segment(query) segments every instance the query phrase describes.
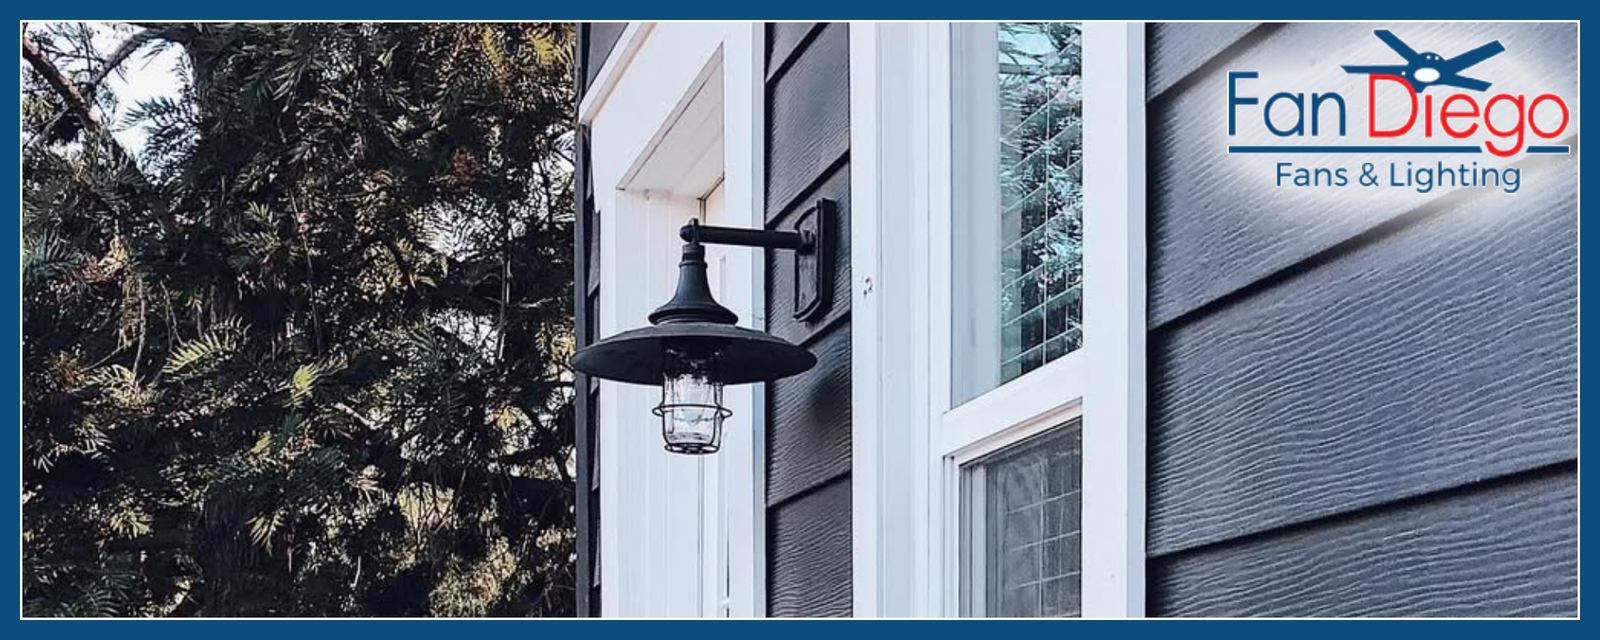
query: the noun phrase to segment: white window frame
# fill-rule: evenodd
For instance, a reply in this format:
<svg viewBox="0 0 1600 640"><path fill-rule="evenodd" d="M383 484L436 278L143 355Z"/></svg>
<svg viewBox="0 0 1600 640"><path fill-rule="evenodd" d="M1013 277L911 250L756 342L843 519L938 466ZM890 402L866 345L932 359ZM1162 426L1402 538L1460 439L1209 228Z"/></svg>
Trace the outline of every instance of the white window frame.
<svg viewBox="0 0 1600 640"><path fill-rule="evenodd" d="M952 263L952 60L950 23L852 25L851 31L853 395L853 507L855 614L859 616L954 616L960 614L960 465L1078 418L1082 432L1082 612L1085 617L1139 617L1144 614L1145 516L1145 76L1143 23L1086 22L1084 27L1085 199L1084 226L1084 347L951 409L951 345Z"/></svg>

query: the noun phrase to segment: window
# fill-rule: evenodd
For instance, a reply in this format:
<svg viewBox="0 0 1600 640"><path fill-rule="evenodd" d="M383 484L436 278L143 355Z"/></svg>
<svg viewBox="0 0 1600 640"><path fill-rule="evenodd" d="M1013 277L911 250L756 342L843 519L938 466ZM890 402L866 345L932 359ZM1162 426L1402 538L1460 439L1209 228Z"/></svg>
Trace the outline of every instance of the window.
<svg viewBox="0 0 1600 640"><path fill-rule="evenodd" d="M952 26L952 244L952 400L957 406L981 396L1010 397L1014 381L1079 350L1083 343L1083 33L1079 23L1007 23ZM1081 507L1079 460L1082 447L1076 420L1048 422L1043 431L1019 442L1011 424L991 419L974 431L994 430L1008 444L959 465L960 614L1020 617L1079 615L1081 609L1079 512ZM1044 396L1070 402L1072 391L1063 386Z"/></svg>
<svg viewBox="0 0 1600 640"><path fill-rule="evenodd" d="M962 615L997 615L1009 617L1078 616L1081 610L1080 549L1081 439L1076 424L1067 424L964 465L961 471L963 505L962 546L963 564L969 576L962 600Z"/></svg>
<svg viewBox="0 0 1600 640"><path fill-rule="evenodd" d="M951 394L959 404L1076 350L1082 345L1083 243L1083 129L1082 32L1078 23L1009 23L958 26L954 35L955 77L953 184L960 242L953 243L953 263L959 267L952 323L957 376Z"/></svg>
<svg viewBox="0 0 1600 640"><path fill-rule="evenodd" d="M948 111L930 110L932 176L932 203L935 301L930 338L936 349L932 385L937 408L929 441L931 518L942 525L929 534L935 584L930 611L945 615L1022 617L1135 616L1143 614L1144 342L1143 25L1121 23L958 23L930 36L930 93L949 95Z"/></svg>
<svg viewBox="0 0 1600 640"><path fill-rule="evenodd" d="M1144 612L1144 377L1146 321L1144 200L1145 24L1144 23L892 23L851 26L851 38L853 398L852 468L853 595L858 615L1129 617Z"/></svg>

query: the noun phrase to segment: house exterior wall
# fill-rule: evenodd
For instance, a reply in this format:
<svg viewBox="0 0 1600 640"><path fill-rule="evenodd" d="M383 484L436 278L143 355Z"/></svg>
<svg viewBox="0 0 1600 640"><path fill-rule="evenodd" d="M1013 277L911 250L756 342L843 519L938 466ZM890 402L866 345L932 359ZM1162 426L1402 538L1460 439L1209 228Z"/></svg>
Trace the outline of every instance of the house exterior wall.
<svg viewBox="0 0 1600 640"><path fill-rule="evenodd" d="M766 120L766 224L768 229L788 229L797 215L824 197L835 202L837 243L832 249L835 290L828 309L809 322L793 319L793 266L787 254L767 252L767 331L813 350L819 364L806 374L768 384L767 502L768 616L846 616L852 613L851 441L850 194L849 57L848 24L775 23L767 25Z"/></svg>
<svg viewBox="0 0 1600 640"><path fill-rule="evenodd" d="M1512 197L1484 191L1448 191L1360 211L1340 198L1252 189L1217 172L1217 131L1229 70L1276 63L1328 66L1354 43L1370 40L1372 25L1153 24L1146 29L1148 328L1145 613L1152 616L1577 615L1577 154L1540 156L1517 161L1530 188ZM812 322L792 318L792 266L783 254L768 255L765 276L767 330L811 349L820 359L814 371L766 386L765 537L767 616L852 614L852 521L850 25L786 23L765 26L764 151L765 227L782 230L821 197L836 203L838 239L832 305ZM1576 99L1576 25L1414 25L1409 35L1448 54L1499 37L1551 89ZM598 338L598 214L583 196L577 232L580 345ZM580 499L580 583L598 613L596 554L598 498ZM615 45L621 24L580 29L580 78L586 87ZM579 484L599 493L592 434L598 402L579 404ZM587 148L580 134L580 195Z"/></svg>
<svg viewBox="0 0 1600 640"><path fill-rule="evenodd" d="M1295 198L1238 184L1212 172L1219 151L1213 147L1229 70L1258 68L1273 59L1327 66L1344 47L1370 41L1372 25L1160 24L1148 28L1149 391L1148 614L1157 616L1576 615L1577 257L1576 154L1522 160L1526 189L1512 197L1482 190L1441 194L1422 205L1359 213L1335 197ZM1542 78L1537 85L1576 97L1576 25L1413 25L1405 37L1448 55L1497 37Z"/></svg>

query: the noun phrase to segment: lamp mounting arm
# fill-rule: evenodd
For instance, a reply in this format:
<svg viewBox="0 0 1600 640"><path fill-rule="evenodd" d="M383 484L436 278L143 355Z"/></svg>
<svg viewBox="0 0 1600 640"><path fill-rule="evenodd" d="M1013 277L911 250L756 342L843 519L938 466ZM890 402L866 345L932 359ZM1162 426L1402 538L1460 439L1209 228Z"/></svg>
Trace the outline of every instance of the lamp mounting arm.
<svg viewBox="0 0 1600 640"><path fill-rule="evenodd" d="M680 228L680 239L690 243L740 246L773 249L792 250L803 254L812 252L816 249L817 241L815 233L809 230L793 231L778 231L702 225L695 218Z"/></svg>
<svg viewBox="0 0 1600 640"><path fill-rule="evenodd" d="M828 198L815 200L814 205L785 214L790 230L747 229L704 225L694 218L680 229L680 237L686 244L684 249L698 248L705 244L730 245L793 251L789 281L793 284L791 310L794 319L804 322L819 321L831 306L834 287L834 256L836 241L834 222L839 214L836 203Z"/></svg>

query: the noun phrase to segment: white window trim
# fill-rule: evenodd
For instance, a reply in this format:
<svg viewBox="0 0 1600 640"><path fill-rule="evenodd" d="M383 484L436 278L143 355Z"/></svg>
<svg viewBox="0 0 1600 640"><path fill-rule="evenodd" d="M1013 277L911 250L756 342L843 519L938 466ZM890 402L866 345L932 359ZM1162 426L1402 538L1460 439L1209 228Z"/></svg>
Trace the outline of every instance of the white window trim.
<svg viewBox="0 0 1600 640"><path fill-rule="evenodd" d="M858 23L851 28L853 452L854 613L858 616L953 616L959 614L957 475L959 464L1076 418L1083 418L1082 609L1084 617L1141 617L1145 609L1145 250L1144 23L1085 23L1085 120L1095 124L1085 129L1085 261L1085 347L946 412L951 403L951 43L949 23L901 24Z"/></svg>
<svg viewBox="0 0 1600 640"><path fill-rule="evenodd" d="M753 23L629 24L580 107L580 121L592 124L592 171L601 223L600 335L607 336L645 324L648 312L669 298L677 277L678 226L701 213L701 201L722 180L728 224L759 227L764 221L763 110L764 29ZM724 433L724 449L716 456L687 457L663 452L658 421L649 411L659 400L660 388L602 381L599 427L601 484L600 564L602 616L762 616L766 602L764 385L727 388L725 399L737 412ZM763 328L764 277L758 251L726 251L716 258L728 286L749 289L719 299L740 315L743 327ZM721 127L708 126L709 103L696 99L703 87L720 80ZM672 491L685 486L700 486L699 492Z"/></svg>

